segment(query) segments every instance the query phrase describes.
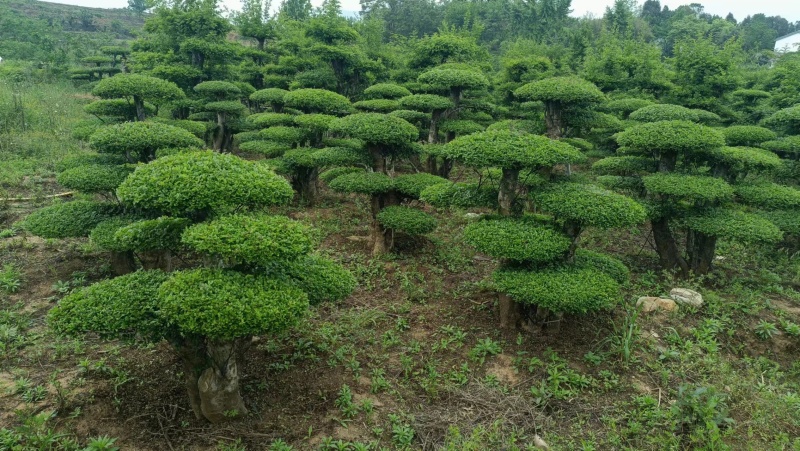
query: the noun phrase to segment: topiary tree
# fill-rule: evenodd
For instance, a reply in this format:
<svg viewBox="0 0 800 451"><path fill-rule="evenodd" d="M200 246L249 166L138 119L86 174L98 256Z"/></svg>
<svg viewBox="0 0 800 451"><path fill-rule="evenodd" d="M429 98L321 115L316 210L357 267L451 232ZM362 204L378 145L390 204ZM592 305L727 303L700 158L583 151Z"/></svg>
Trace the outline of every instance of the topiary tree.
<svg viewBox="0 0 800 451"><path fill-rule="evenodd" d="M763 127L755 126L739 125L741 126L731 126L722 130L727 146L745 146L754 147L758 146L762 143L776 139L777 135L772 131Z"/></svg>
<svg viewBox="0 0 800 451"><path fill-rule="evenodd" d="M206 100L202 109L207 112L212 113L216 116L216 126L212 145L212 149L222 152L227 152L231 150L233 132L231 123L245 112L245 106L241 103L242 89L234 83L223 81L204 81L194 87L194 91L204 97Z"/></svg>
<svg viewBox="0 0 800 451"><path fill-rule="evenodd" d="M154 159L157 150L165 148L182 148L187 147L202 148L205 143L184 129L166 124L154 122L130 122L103 127L90 136L90 146L100 153L124 156L127 161L131 163L150 161Z"/></svg>
<svg viewBox="0 0 800 451"><path fill-rule="evenodd" d="M655 104L640 108L630 114L629 119L639 122L652 122L678 120L693 122L700 122L700 118L696 110L690 109L679 105L667 104Z"/></svg>
<svg viewBox="0 0 800 451"><path fill-rule="evenodd" d="M529 83L517 89L514 93L516 97L523 100L543 102L545 107L545 119L548 137L555 139L562 137L569 125L565 118L565 114L571 110L582 109L604 101L606 96L592 83L580 78L571 76L569 77L555 77Z"/></svg>
<svg viewBox="0 0 800 451"><path fill-rule="evenodd" d="M800 105L796 105L791 107L782 109L776 112L763 120L763 124L766 126L788 135L800 135Z"/></svg>
<svg viewBox="0 0 800 451"><path fill-rule="evenodd" d="M750 242L774 242L781 232L773 225L755 215L737 210L734 204L734 187L730 185L750 173L757 173L775 168L778 163L775 156L760 150L740 147L723 147L726 139L722 133L702 125L684 121L660 121L633 126L617 136L622 151L657 160L657 172L644 175L635 175L640 179L639 192L649 205L649 214L656 250L664 269L679 269L682 275L707 273L711 268L718 238L726 238ZM602 174L623 175L612 165L606 164L600 167ZM716 176L690 174L699 166L708 168L708 172ZM686 244L682 250L676 237L678 233L686 236ZM750 226L755 233L742 233Z"/></svg>
<svg viewBox="0 0 800 451"><path fill-rule="evenodd" d="M520 174L523 170L540 171L548 176L553 167L559 164L577 163L585 160L585 156L578 150L570 145L540 136L504 130L491 130L457 138L443 147L442 152L447 157L471 167L482 169L492 167L501 168L502 172L499 182L498 202L500 213L504 215L510 215L520 211Z"/></svg>
<svg viewBox="0 0 800 451"><path fill-rule="evenodd" d="M356 282L349 273L332 261L311 253L315 244L309 227L281 216L273 216L257 211L263 207L288 203L293 192L286 181L261 164L245 161L231 155L200 151L171 155L138 167L118 189L118 195L124 206L161 217L131 223L118 229L113 238L118 245L152 249L175 248L178 240L181 248L203 256L201 265L170 272L158 270L141 271L95 284L66 296L50 313L49 322L56 331L73 334L95 332L105 337L156 342L167 340L181 359L190 404L196 416L217 423L245 414L248 410L241 395L239 362L254 336L281 332L299 322L309 305L343 298L351 292Z"/></svg>
<svg viewBox="0 0 800 451"><path fill-rule="evenodd" d="M432 144L439 143L439 125L444 118L447 111L455 106L451 100L442 96L431 94L417 94L403 97L399 99L399 105L403 108L413 111L426 113L430 115L428 119L429 125L427 143ZM435 155L429 155L427 162L427 171L432 174L438 173L437 164L437 159Z"/></svg>
<svg viewBox="0 0 800 451"><path fill-rule="evenodd" d="M146 102L159 106L185 97L183 91L174 83L158 78L137 74L119 74L115 76L102 80L92 89L93 94L104 99L124 99L134 107L136 114L136 121L144 121L147 116Z"/></svg>
<svg viewBox="0 0 800 451"><path fill-rule="evenodd" d="M251 94L249 98L259 111L263 109L263 105L269 106L274 113L281 113L285 104L284 99L285 96L288 91L284 89L276 88L268 88L259 90Z"/></svg>
<svg viewBox="0 0 800 451"><path fill-rule="evenodd" d="M398 205L405 196L413 198L418 197L414 191L398 192L395 188L395 180L388 175L387 159L396 160L416 154L417 150L412 144L418 135L417 128L404 120L397 117L376 113L358 113L332 121L329 131L333 133L358 139L363 143L361 154L363 159L367 161L371 171L365 174L357 173L344 174L330 181L329 186L336 191L369 195L371 199L371 246L374 255L385 253L393 247L392 230L419 230L410 225L405 228L396 227L397 221L392 221L386 229L378 218L379 213L386 207ZM403 217L412 222L418 221L412 214L391 216L396 220Z"/></svg>

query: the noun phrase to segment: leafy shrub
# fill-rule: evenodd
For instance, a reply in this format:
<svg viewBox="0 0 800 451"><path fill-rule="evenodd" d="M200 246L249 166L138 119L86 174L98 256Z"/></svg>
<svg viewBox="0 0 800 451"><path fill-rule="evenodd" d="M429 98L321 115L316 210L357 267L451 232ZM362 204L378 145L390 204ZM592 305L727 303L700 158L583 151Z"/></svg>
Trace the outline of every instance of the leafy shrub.
<svg viewBox="0 0 800 451"><path fill-rule="evenodd" d="M160 217L155 219L137 221L123 226L116 229L113 239L121 249L147 251L166 249L175 249L179 245L183 231L191 224L190 220L183 218Z"/></svg>
<svg viewBox="0 0 800 451"><path fill-rule="evenodd" d="M490 187L464 183L451 183L447 182L430 186L424 189L420 194L420 200L436 207L443 208L449 207L466 208L483 207L496 208L498 196L497 190Z"/></svg>
<svg viewBox="0 0 800 451"><path fill-rule="evenodd" d="M398 99L412 94L410 91L404 87L399 85L388 83L378 83L366 88L363 93L364 97L368 99Z"/></svg>
<svg viewBox="0 0 800 451"><path fill-rule="evenodd" d="M22 226L32 234L46 238L62 238L88 236L89 232L101 222L109 218L113 209L111 205L83 200L78 200L70 202L59 203L38 210L32 213L23 220Z"/></svg>
<svg viewBox="0 0 800 451"><path fill-rule="evenodd" d="M153 209L179 216L191 213L220 210L245 206L263 206L289 203L294 194L288 183L265 166L243 160L232 155L209 152L194 152L194 153L174 155L158 159L146 165L138 167L118 188L117 195L124 203L138 208Z"/></svg>
<svg viewBox="0 0 800 451"><path fill-rule="evenodd" d="M399 192L413 198L419 198L421 192L430 186L443 183L447 183L447 180L441 177L427 173L416 173L414 174L407 174L399 176L394 179L394 188Z"/></svg>
<svg viewBox="0 0 800 451"><path fill-rule="evenodd" d="M356 285L356 280L352 274L340 265L330 259L314 254L305 257L289 263L282 267L276 275L289 284L300 289L307 294L310 304L316 305L322 302L337 301L345 298L353 291Z"/></svg>
<svg viewBox="0 0 800 451"><path fill-rule="evenodd" d="M385 99L373 99L369 100L365 100L354 103L352 106L358 110L367 112L388 113L399 108L400 106L399 102L395 100Z"/></svg>
<svg viewBox="0 0 800 451"><path fill-rule="evenodd" d="M283 100L287 107L297 109L307 113L321 113L335 115L341 115L349 113L351 109L350 102L347 98L337 93L323 89L307 88L303 89L299 89L286 93Z"/></svg>
<svg viewBox="0 0 800 451"><path fill-rule="evenodd" d="M158 287L170 276L160 271L139 271L112 279L99 282L87 287L79 289L66 296L49 312L48 321L52 328L60 333L77 334L91 331L108 338L134 338L138 333L151 340L157 340L170 333L170 329L159 313Z"/></svg>
<svg viewBox="0 0 800 451"><path fill-rule="evenodd" d="M130 250L115 238L116 232L121 228L130 224L135 220L129 217L119 216L101 222L90 232L89 237L92 242L102 249L113 251L121 251Z"/></svg>
<svg viewBox="0 0 800 451"><path fill-rule="evenodd" d="M266 158L274 158L283 155L286 151L290 149L290 145L283 143L273 141L257 140L242 143L238 146L240 151L254 153L262 155Z"/></svg>
<svg viewBox="0 0 800 451"><path fill-rule="evenodd" d="M347 193L372 194L385 193L392 189L394 185L392 178L380 172L371 172L367 173L351 173L342 175L330 181L328 184L331 189L335 191Z"/></svg>
<svg viewBox="0 0 800 451"><path fill-rule="evenodd" d="M517 269L500 269L493 274L494 285L500 291L508 294L514 301L543 307L555 312L582 314L598 310L607 309L617 304L619 293L619 285L608 275L595 269L562 267L556 267L534 272Z"/></svg>
<svg viewBox="0 0 800 451"><path fill-rule="evenodd" d="M651 193L692 200L695 201L706 201L710 202L728 199L732 197L734 190L728 183L721 179L707 176L696 176L680 174L666 173L661 173L643 177L644 184L648 191Z"/></svg>
<svg viewBox="0 0 800 451"><path fill-rule="evenodd" d="M229 340L242 337L280 332L294 325L302 316L309 304L307 295L299 289L268 277L245 274L239 272L209 269L197 269L175 273L159 287L157 296L163 316L184 334L203 336L213 340Z"/></svg>
<svg viewBox="0 0 800 451"><path fill-rule="evenodd" d="M390 206L381 210L377 215L377 221L387 229L398 230L404 232L410 235L423 235L431 232L437 227L437 222L435 218L420 210L404 206Z"/></svg>
<svg viewBox="0 0 800 451"><path fill-rule="evenodd" d="M775 224L760 216L735 210L723 209L718 209L711 212L707 212L700 216L689 216L684 221L688 228L712 236L734 240L746 243L773 243L778 242L784 237L781 231Z"/></svg>
<svg viewBox="0 0 800 451"><path fill-rule="evenodd" d="M552 140L543 136L516 133L502 130L490 130L457 138L444 146L443 153L449 157L462 162L469 166L482 168L487 167L497 167L513 169L550 167L560 164L585 162L585 157L580 151L566 143Z"/></svg>
<svg viewBox="0 0 800 451"><path fill-rule="evenodd" d="M101 128L91 136L90 141L91 147L101 153L108 153L122 155L134 154L142 161L149 160L157 149L166 148L194 147L203 148L205 143L184 129L164 124L153 122L130 122Z"/></svg>
<svg viewBox="0 0 800 451"><path fill-rule="evenodd" d="M654 104L639 109L633 112L629 115L629 119L645 123L664 121L680 121L699 122L699 117L696 111L690 109L679 105L665 104Z"/></svg>
<svg viewBox="0 0 800 451"><path fill-rule="evenodd" d="M70 168L58 174L56 181L65 188L89 193L108 192L113 192L124 180L129 174L133 172L133 168L129 166L118 165L114 166L108 165L87 165Z"/></svg>
<svg viewBox="0 0 800 451"><path fill-rule="evenodd" d="M576 223L583 227L589 226L605 229L636 225L642 223L646 220L646 213L644 208L637 202L629 197L618 194L593 185L573 183L561 183L547 188L534 196L540 207L544 210L553 214L557 220L562 220L568 223Z"/></svg>
<svg viewBox="0 0 800 451"><path fill-rule="evenodd" d="M480 251L491 256L520 262L527 261L539 263L551 261L566 253L571 243L567 237L548 227L517 219L500 219L498 220L485 220L470 224L464 229L464 237L466 242Z"/></svg>
<svg viewBox="0 0 800 451"><path fill-rule="evenodd" d="M295 260L311 251L313 242L309 237L309 230L307 226L283 216L253 215L236 214L220 217L208 222L196 224L185 230L182 236L183 243L200 252L220 257L233 264L243 263L254 266L267 267L283 262Z"/></svg>
<svg viewBox="0 0 800 451"><path fill-rule="evenodd" d="M327 183L335 179L340 176L348 174L361 173L365 173L365 170L363 168L355 167L336 167L338 168L333 168L320 173L319 179Z"/></svg>
<svg viewBox="0 0 800 451"><path fill-rule="evenodd" d="M766 209L790 209L800 206L800 190L792 187L780 185L773 183L763 182L756 184L745 184L736 186L735 190L737 197L741 199L744 203L760 207Z"/></svg>
<svg viewBox="0 0 800 451"><path fill-rule="evenodd" d="M763 127L753 126L732 126L724 129L722 131L728 146L755 146L767 141L775 140L776 134L772 131Z"/></svg>

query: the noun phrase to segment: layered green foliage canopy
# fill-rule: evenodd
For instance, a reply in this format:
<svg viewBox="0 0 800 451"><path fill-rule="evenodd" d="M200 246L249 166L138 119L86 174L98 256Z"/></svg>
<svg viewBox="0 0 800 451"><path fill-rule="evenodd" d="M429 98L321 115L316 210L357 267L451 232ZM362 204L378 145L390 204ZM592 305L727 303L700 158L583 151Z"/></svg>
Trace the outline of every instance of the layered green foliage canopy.
<svg viewBox="0 0 800 451"><path fill-rule="evenodd" d="M577 163L585 161L586 157L579 150L568 144L537 135L523 134L505 130L491 130L457 138L443 147L443 154L453 159L460 161L469 166L482 168L487 167L498 167L512 169L551 167L558 164Z"/></svg>

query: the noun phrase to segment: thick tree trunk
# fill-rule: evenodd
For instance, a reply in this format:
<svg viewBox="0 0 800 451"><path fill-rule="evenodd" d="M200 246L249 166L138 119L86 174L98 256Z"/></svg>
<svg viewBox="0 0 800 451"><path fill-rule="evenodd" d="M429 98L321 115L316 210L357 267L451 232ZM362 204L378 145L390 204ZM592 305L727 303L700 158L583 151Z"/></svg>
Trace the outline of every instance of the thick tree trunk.
<svg viewBox="0 0 800 451"><path fill-rule="evenodd" d="M372 248L372 255L375 256L381 255L386 253L390 250L391 238L390 231L384 229L382 225L378 222L377 215L386 205L385 204L386 199L384 194L373 194L371 200L371 233L370 240Z"/></svg>
<svg viewBox="0 0 800 451"><path fill-rule="evenodd" d="M385 158L379 147L370 148L370 153L372 160L372 165L374 172L387 173L386 167L386 163Z"/></svg>
<svg viewBox="0 0 800 451"><path fill-rule="evenodd" d="M453 167L453 160L447 158L443 158L441 164L438 169L438 175L443 178L448 179Z"/></svg>
<svg viewBox="0 0 800 451"><path fill-rule="evenodd" d="M547 136L552 139L560 139L562 136L562 131L563 127L561 105L555 102L545 102L545 119L547 131Z"/></svg>
<svg viewBox="0 0 800 451"><path fill-rule="evenodd" d="M213 423L221 423L248 413L241 396L239 386L239 375L237 359L241 347L250 340L244 339L218 342L186 339L176 346L183 363L185 380L190 404L197 418L204 418Z"/></svg>
<svg viewBox="0 0 800 451"><path fill-rule="evenodd" d="M668 270L680 269L684 276L688 276L689 268L688 264L682 256L669 225L669 220L666 218L651 220L651 226L657 250L662 268Z"/></svg>
<svg viewBox="0 0 800 451"><path fill-rule="evenodd" d="M581 232L582 234L582 228L579 223L567 222L563 225L562 232L570 238L571 242L570 246L567 251L564 257L564 261L568 263L573 263L574 261L575 253L577 249Z"/></svg>
<svg viewBox="0 0 800 451"><path fill-rule="evenodd" d="M300 171L293 181L294 188L297 192L299 202L308 206L314 206L318 193L318 168L308 168Z"/></svg>
<svg viewBox="0 0 800 451"><path fill-rule="evenodd" d="M141 122L146 120L146 110L145 112L144 102L142 98L138 96L133 96L134 103L136 111L137 121Z"/></svg>
<svg viewBox="0 0 800 451"><path fill-rule="evenodd" d="M217 113L217 129L213 145L214 150L216 150L220 152L224 152L224 146L226 130L225 123L225 115L222 113Z"/></svg>
<svg viewBox="0 0 800 451"><path fill-rule="evenodd" d="M152 251L139 253L140 260L143 268L147 270L159 269L165 272L171 272L174 268L173 266L172 251L167 249L167 250Z"/></svg>
<svg viewBox="0 0 800 451"><path fill-rule="evenodd" d="M677 164L677 154L672 152L668 153L660 154L658 172L673 172Z"/></svg>
<svg viewBox="0 0 800 451"><path fill-rule="evenodd" d="M428 173L433 174L438 174L438 161L437 156L433 155L428 155L426 163L426 169Z"/></svg>
<svg viewBox="0 0 800 451"><path fill-rule="evenodd" d="M519 170L506 169L502 169L502 176L500 182L498 198L499 208L500 215L509 216L514 213L514 203L518 186Z"/></svg>
<svg viewBox="0 0 800 451"><path fill-rule="evenodd" d="M524 309L522 304L518 303L506 294L500 293L498 297L500 329L513 330L518 328L524 317Z"/></svg>
<svg viewBox="0 0 800 451"><path fill-rule="evenodd" d="M689 231L687 242L687 251L689 258L689 266L691 271L696 275L703 275L708 273L711 269L715 254L715 250L717 238L713 236L706 235L702 233L694 231Z"/></svg>
<svg viewBox="0 0 800 451"><path fill-rule="evenodd" d="M123 252L111 252L111 268L112 272L115 276L119 276L131 273L136 270L136 265L133 252L129 251Z"/></svg>

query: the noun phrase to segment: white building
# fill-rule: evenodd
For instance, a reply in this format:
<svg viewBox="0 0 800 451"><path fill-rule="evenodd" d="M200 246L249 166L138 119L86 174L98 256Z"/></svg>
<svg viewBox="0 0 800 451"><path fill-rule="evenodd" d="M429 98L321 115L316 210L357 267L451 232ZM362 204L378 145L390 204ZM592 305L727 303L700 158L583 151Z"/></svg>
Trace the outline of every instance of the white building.
<svg viewBox="0 0 800 451"><path fill-rule="evenodd" d="M796 31L796 32L777 38L775 46L775 52L783 52L800 51L800 31Z"/></svg>

